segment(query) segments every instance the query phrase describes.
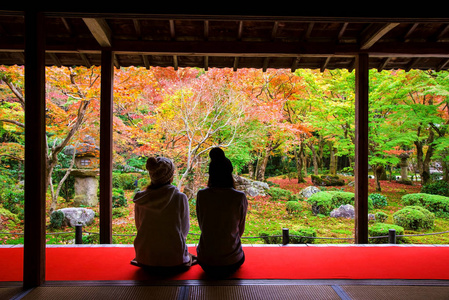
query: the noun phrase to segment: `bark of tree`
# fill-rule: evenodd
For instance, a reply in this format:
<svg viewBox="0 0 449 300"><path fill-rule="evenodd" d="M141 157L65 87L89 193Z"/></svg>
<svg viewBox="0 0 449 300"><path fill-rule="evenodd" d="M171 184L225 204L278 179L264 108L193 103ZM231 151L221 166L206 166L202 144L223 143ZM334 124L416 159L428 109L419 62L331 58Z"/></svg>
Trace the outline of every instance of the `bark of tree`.
<svg viewBox="0 0 449 300"><path fill-rule="evenodd" d="M337 149L333 147L333 143L331 142L329 143L330 151L330 156L329 173L334 176L335 176L337 172L337 157L336 155Z"/></svg>
<svg viewBox="0 0 449 300"><path fill-rule="evenodd" d="M314 175L318 175L318 160L316 150L314 144L310 142L308 145L312 152L312 157L314 168Z"/></svg>

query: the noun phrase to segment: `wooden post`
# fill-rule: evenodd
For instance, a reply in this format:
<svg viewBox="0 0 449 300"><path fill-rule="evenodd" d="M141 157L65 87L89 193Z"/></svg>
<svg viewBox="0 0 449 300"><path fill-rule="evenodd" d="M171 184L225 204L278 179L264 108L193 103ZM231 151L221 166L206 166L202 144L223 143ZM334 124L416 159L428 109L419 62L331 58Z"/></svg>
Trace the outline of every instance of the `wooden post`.
<svg viewBox="0 0 449 300"><path fill-rule="evenodd" d="M360 54L356 57L355 80L355 244L368 244L368 127L368 100L369 78L369 58L367 54Z"/></svg>
<svg viewBox="0 0 449 300"><path fill-rule="evenodd" d="M100 201L100 244L112 244L112 154L113 140L112 136L113 124L113 79L114 75L113 66L113 53L109 50L102 50L101 65L101 92L100 115Z"/></svg>
<svg viewBox="0 0 449 300"><path fill-rule="evenodd" d="M389 235L388 233L389 239L388 237L389 243L390 244L396 244L396 230L394 229L389 229Z"/></svg>
<svg viewBox="0 0 449 300"><path fill-rule="evenodd" d="M79 224L77 225L75 225L75 244L83 244L82 237L82 232L83 226Z"/></svg>
<svg viewBox="0 0 449 300"><path fill-rule="evenodd" d="M287 228L283 228L282 231L282 243L283 245L287 245L289 242L289 229Z"/></svg>
<svg viewBox="0 0 449 300"><path fill-rule="evenodd" d="M25 117L25 196L24 213L25 217L24 232L23 281L23 285L26 289L38 286L45 282L45 226L46 170L45 106L45 43L44 18L41 12L25 11L25 88L26 94Z"/></svg>

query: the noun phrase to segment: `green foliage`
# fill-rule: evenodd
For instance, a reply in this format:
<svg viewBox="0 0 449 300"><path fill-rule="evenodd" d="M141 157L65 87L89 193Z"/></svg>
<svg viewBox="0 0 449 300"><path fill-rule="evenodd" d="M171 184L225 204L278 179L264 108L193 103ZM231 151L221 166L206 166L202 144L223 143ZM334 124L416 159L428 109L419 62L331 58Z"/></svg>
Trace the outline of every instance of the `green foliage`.
<svg viewBox="0 0 449 300"><path fill-rule="evenodd" d="M114 208L123 207L128 205L125 197L124 192L122 189L113 188L112 193L112 207Z"/></svg>
<svg viewBox="0 0 449 300"><path fill-rule="evenodd" d="M317 186L343 186L345 185L345 181L337 176L325 175L318 176L312 174L311 177L312 183Z"/></svg>
<svg viewBox="0 0 449 300"><path fill-rule="evenodd" d="M302 205L297 201L288 201L286 204L286 209L289 213L293 214L294 213L298 213L302 211Z"/></svg>
<svg viewBox="0 0 449 300"><path fill-rule="evenodd" d="M136 186L135 184L137 179L137 175L133 173L113 173L112 182L113 189L114 188L126 190L134 190Z"/></svg>
<svg viewBox="0 0 449 300"><path fill-rule="evenodd" d="M19 221L19 219L17 215L4 208L0 206L0 229L2 229L5 227L7 227L9 229L15 226L16 226Z"/></svg>
<svg viewBox="0 0 449 300"><path fill-rule="evenodd" d="M354 193L350 192L334 191L322 191L314 194L306 200L312 207L312 212L316 215L318 214L329 215L331 211L335 208L337 208L342 205L349 204L354 205ZM368 198L369 208L370 210L372 207L372 201Z"/></svg>
<svg viewBox="0 0 449 300"><path fill-rule="evenodd" d="M294 244L310 244L315 242L315 239L310 237L316 237L316 228L297 228L299 229L289 231L289 243ZM271 231L267 231L260 233L261 238L265 244L282 244L282 232L273 230Z"/></svg>
<svg viewBox="0 0 449 300"><path fill-rule="evenodd" d="M428 184L423 186L420 193L424 193L436 195L440 195L444 196L449 197L449 183L445 181L441 180Z"/></svg>
<svg viewBox="0 0 449 300"><path fill-rule="evenodd" d="M423 207L436 214L436 216L443 217L449 217L449 197L442 196L422 193L417 193L413 194L409 194L402 196L401 200L404 205L412 206L413 205L419 205Z"/></svg>
<svg viewBox="0 0 449 300"><path fill-rule="evenodd" d="M388 236L389 232L389 229L395 229L397 235L403 235L404 233L404 228L400 226L391 224L379 223L375 223L371 226L369 226L368 231L370 237L384 236ZM388 237L384 237L386 238L381 238L369 239L369 242L375 244L388 243ZM396 242L400 243L405 241L405 237L397 237Z"/></svg>
<svg viewBox="0 0 449 300"><path fill-rule="evenodd" d="M393 218L395 224L409 230L430 229L434 228L434 223L435 215L428 210L420 206L408 206L394 213Z"/></svg>
<svg viewBox="0 0 449 300"><path fill-rule="evenodd" d="M129 210L124 207L117 207L112 210L112 217L115 218L120 218L127 217L129 214Z"/></svg>
<svg viewBox="0 0 449 300"><path fill-rule="evenodd" d="M275 187L271 187L268 191L268 193L271 197L271 199L277 201L275 200L290 201L298 200L297 196L292 193L291 191Z"/></svg>
<svg viewBox="0 0 449 300"><path fill-rule="evenodd" d="M387 198L386 196L376 193L372 193L374 194L370 194L369 197L372 201L374 209L375 208L382 208L388 205Z"/></svg>
<svg viewBox="0 0 449 300"><path fill-rule="evenodd" d="M24 216L24 191L20 190L10 189L6 189L2 194L1 198L3 207L18 216L20 220L23 220Z"/></svg>
<svg viewBox="0 0 449 300"><path fill-rule="evenodd" d="M60 228L62 227L65 217L64 213L62 211L58 210L55 211L54 210L50 216L50 227L59 229Z"/></svg>
<svg viewBox="0 0 449 300"><path fill-rule="evenodd" d="M139 179L138 180L138 184L137 186L139 190L143 190L144 189L150 184L150 179L147 177L143 177Z"/></svg>
<svg viewBox="0 0 449 300"><path fill-rule="evenodd" d="M382 212L379 212L375 213L375 216L376 220L382 223L383 223L387 220L388 216L386 213Z"/></svg>

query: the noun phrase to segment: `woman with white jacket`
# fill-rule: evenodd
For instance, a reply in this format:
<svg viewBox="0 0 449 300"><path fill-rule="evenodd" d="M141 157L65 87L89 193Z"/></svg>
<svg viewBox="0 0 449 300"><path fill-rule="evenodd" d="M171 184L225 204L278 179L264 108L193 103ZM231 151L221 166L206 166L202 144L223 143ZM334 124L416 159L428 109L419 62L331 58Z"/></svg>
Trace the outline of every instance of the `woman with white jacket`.
<svg viewBox="0 0 449 300"><path fill-rule="evenodd" d="M189 231L189 207L187 197L184 193L180 192L177 187L172 185L175 166L170 159L163 157L151 157L147 159L146 168L149 172L151 183L146 189L137 193L133 200L135 204L135 222L137 229L137 235L134 241L134 245L136 256L131 262L134 265L149 268L156 270L171 270L186 269L196 262L196 257L189 254L186 242L186 238Z"/></svg>

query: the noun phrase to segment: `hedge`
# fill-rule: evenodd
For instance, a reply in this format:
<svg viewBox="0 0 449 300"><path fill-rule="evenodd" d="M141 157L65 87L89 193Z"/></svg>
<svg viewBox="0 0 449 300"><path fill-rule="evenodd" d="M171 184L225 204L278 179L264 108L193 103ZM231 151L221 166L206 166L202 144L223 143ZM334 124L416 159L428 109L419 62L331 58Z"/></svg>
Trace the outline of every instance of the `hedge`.
<svg viewBox="0 0 449 300"><path fill-rule="evenodd" d="M286 204L286 209L288 213L297 213L302 211L302 206L300 202L296 201L288 201Z"/></svg>
<svg viewBox="0 0 449 300"><path fill-rule="evenodd" d="M391 224L379 223L375 223L374 225L370 226L369 225L368 232L370 237L384 236L388 236L389 232L389 229L395 229L397 235L403 235L404 233L404 228L400 226ZM369 243L379 244L384 243L388 243L388 237L384 237L386 238L381 238L369 239ZM403 237L397 237L396 240L398 243L405 242L405 238Z"/></svg>
<svg viewBox="0 0 449 300"><path fill-rule="evenodd" d="M306 243L310 244L315 242L315 239L307 237L316 237L316 230L313 228L300 228L296 230L289 230L289 243L294 244L306 244ZM272 230L274 231L269 231L260 233L261 238L265 244L282 244L282 231L278 231Z"/></svg>
<svg viewBox="0 0 449 300"><path fill-rule="evenodd" d="M298 197L291 192L291 191L283 189L276 187L272 187L266 192L270 195L273 201L274 200L291 201L298 200Z"/></svg>
<svg viewBox="0 0 449 300"><path fill-rule="evenodd" d="M439 195L435 195L423 193L417 193L413 194L409 194L402 196L401 201L404 205L409 206L415 206L419 205L425 208L431 212L434 212L436 216L443 217L449 217L449 197Z"/></svg>
<svg viewBox="0 0 449 300"><path fill-rule="evenodd" d="M351 192L333 191L322 191L314 194L306 200L312 206L312 210L315 215L320 214L329 215L332 210L341 206L342 205L349 204L354 205L355 201L354 199L355 195ZM373 208L372 200L368 198L368 204L369 210Z"/></svg>
<svg viewBox="0 0 449 300"><path fill-rule="evenodd" d="M434 227L434 223L435 215L428 210L420 206L408 206L393 214L394 223L399 226L403 227L405 229L409 230L430 229Z"/></svg>

